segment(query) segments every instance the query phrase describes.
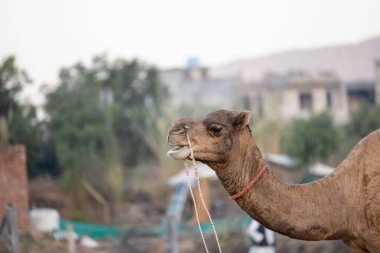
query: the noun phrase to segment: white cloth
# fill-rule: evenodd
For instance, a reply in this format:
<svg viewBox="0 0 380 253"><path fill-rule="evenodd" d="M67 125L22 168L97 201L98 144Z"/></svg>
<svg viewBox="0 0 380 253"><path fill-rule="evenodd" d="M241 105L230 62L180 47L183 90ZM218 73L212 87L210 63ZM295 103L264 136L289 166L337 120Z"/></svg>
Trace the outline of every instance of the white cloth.
<svg viewBox="0 0 380 253"><path fill-rule="evenodd" d="M253 246L249 249L249 253L275 253L275 248L273 246L263 247L257 246Z"/></svg>
<svg viewBox="0 0 380 253"><path fill-rule="evenodd" d="M249 224L249 225L247 229L246 230L247 235L251 237L256 243L260 243L263 239L264 241L264 234L260 233L258 230L261 225L261 224L254 220ZM267 239L268 244L274 244L274 240L275 240L274 236L274 232L270 230L265 228L264 230L266 241Z"/></svg>

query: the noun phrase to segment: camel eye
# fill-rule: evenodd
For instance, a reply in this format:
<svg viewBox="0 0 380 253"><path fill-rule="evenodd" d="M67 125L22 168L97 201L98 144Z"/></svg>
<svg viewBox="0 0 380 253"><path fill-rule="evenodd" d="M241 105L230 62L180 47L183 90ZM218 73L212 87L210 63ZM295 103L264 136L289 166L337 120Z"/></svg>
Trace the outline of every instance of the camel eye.
<svg viewBox="0 0 380 253"><path fill-rule="evenodd" d="M222 127L218 126L212 126L209 128L209 132L210 130L211 134L216 135L220 135L221 131L222 131Z"/></svg>

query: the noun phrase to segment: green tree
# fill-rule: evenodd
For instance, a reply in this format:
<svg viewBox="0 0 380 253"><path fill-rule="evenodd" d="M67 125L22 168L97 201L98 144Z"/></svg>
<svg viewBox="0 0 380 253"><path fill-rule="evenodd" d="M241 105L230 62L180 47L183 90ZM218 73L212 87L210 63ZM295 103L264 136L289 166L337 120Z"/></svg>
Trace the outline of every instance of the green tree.
<svg viewBox="0 0 380 253"><path fill-rule="evenodd" d="M55 151L53 147L44 121L38 120L37 115L36 108L32 106L19 105L9 122L9 144L23 144L26 148L28 173L29 177L35 177L40 175L47 174L56 177L60 175L60 169L57 163Z"/></svg>
<svg viewBox="0 0 380 253"><path fill-rule="evenodd" d="M59 164L64 170L63 181L67 187L81 184L81 178L86 177L94 179L103 177L105 176L101 173L105 166L106 154L105 150L110 144L110 129L107 129L107 121L106 114L100 105L99 99L100 89L100 84L97 79L96 74L92 69L86 69L82 64L78 64L68 69L62 69L60 73L60 84L57 89L47 96L47 104L45 108L49 118L49 128L56 151Z"/></svg>
<svg viewBox="0 0 380 253"><path fill-rule="evenodd" d="M121 158L124 164L128 166L134 166L143 161L149 160L158 161L160 156L157 147L162 140L158 138L160 135L162 120L165 116L164 104L167 98L167 92L160 82L157 69L142 64L135 60L130 62L122 60L117 60L113 65L109 72L109 77L103 81L103 86L108 88L112 91L114 103L113 104L113 126L121 151L122 149Z"/></svg>
<svg viewBox="0 0 380 253"><path fill-rule="evenodd" d="M31 177L47 173L51 175L58 176L60 172L56 162L54 149L52 147L47 130L43 121L39 120L37 116L37 109L32 105L27 105L23 104L18 100L18 96L24 87L30 80L24 70L22 70L17 66L15 57L11 56L5 59L0 65L0 145L21 144L25 145L26 149L28 173Z"/></svg>
<svg viewBox="0 0 380 253"><path fill-rule="evenodd" d="M307 120L298 119L292 122L286 131L285 131L283 143L285 152L290 156L296 159L301 167L303 168L319 160L325 160L338 149L339 145L340 133L339 129L333 125L332 119L328 113L322 113L314 116Z"/></svg>
<svg viewBox="0 0 380 253"><path fill-rule="evenodd" d="M16 98L20 91L22 87L22 83L27 80L25 72L19 69L16 65L15 61L15 57L11 56L5 59L0 65L0 145L7 145L9 138L9 121L12 115L17 108L18 104Z"/></svg>
<svg viewBox="0 0 380 253"><path fill-rule="evenodd" d="M104 56L94 57L91 67L87 67L81 64L77 64L73 67L62 69L60 73L60 82L56 90L48 94L46 109L49 119L49 126L57 153L59 164L64 170L64 182L76 183L84 177L90 180L98 189L102 188L104 192L110 192L115 197L120 197L123 181L123 168L131 168L143 161L159 161L158 142L159 134L164 116L164 108L163 104L166 100L166 92L159 80L157 69L141 63L136 60L132 61L118 60L110 63Z"/></svg>
<svg viewBox="0 0 380 253"><path fill-rule="evenodd" d="M353 114L350 122L346 128L347 134L348 136L359 139L363 138L371 132L379 128L380 128L380 106L372 107L366 103L363 103L358 111Z"/></svg>

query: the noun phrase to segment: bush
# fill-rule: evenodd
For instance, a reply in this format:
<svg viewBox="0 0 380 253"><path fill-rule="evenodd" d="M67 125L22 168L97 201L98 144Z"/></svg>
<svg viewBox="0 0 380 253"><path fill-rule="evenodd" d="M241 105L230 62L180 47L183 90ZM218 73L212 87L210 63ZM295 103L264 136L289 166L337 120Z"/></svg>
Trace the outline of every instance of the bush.
<svg viewBox="0 0 380 253"><path fill-rule="evenodd" d="M380 106L371 108L368 104L364 103L357 112L352 115L352 119L351 121L346 128L347 135L351 137L359 137L359 139L363 138L371 132L379 128L380 128Z"/></svg>
<svg viewBox="0 0 380 253"><path fill-rule="evenodd" d="M338 128L334 126L331 117L327 112L312 116L310 119L306 120L299 119L292 122L289 127L285 131L283 141L283 148L286 154L296 159L300 167L304 168L311 164L320 160L327 160L331 154L338 150L341 133Z"/></svg>

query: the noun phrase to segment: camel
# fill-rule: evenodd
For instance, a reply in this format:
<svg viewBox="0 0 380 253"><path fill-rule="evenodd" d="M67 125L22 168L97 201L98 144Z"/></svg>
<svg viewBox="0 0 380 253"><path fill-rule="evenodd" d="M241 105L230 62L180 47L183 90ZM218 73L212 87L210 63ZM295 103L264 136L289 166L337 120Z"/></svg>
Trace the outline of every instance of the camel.
<svg viewBox="0 0 380 253"><path fill-rule="evenodd" d="M238 205L253 218L268 228L279 233L295 239L315 241L322 240L343 240L353 253L372 252L380 252L380 129L373 132L359 142L352 150L344 161L329 175L312 183L295 185L288 185L276 178L265 166L262 155L255 142L249 127L250 113L222 110L208 114L205 119L194 119L188 118L177 120L169 130L167 139L168 145L174 148L168 152L169 156L175 159L191 159L191 153L187 139L187 135L192 145L194 159L206 164L214 170L227 192L234 197ZM250 184L253 178L257 181L254 185Z"/></svg>

